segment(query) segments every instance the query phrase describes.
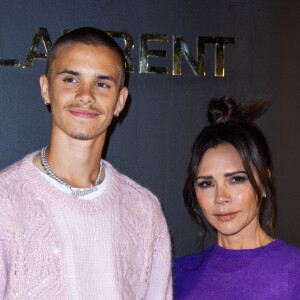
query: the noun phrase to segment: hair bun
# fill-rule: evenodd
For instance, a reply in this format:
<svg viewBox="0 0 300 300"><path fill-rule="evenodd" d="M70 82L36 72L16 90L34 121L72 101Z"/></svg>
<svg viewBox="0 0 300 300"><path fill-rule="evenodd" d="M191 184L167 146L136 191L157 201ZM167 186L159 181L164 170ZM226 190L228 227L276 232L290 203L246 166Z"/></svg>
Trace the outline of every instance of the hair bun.
<svg viewBox="0 0 300 300"><path fill-rule="evenodd" d="M229 97L222 97L218 99L216 98L211 99L210 104L209 102L208 110L207 114L208 120L211 124L216 124L230 122L243 122L250 123L254 120L260 116L265 113L269 106L266 99L260 98L252 101L243 105L241 103L237 103L233 98Z"/></svg>
<svg viewBox="0 0 300 300"><path fill-rule="evenodd" d="M236 113L237 109L237 107L236 103L232 98L228 97L223 97L219 99L213 98L210 102L208 108L208 121L213 124L216 124L224 122L232 121L232 119Z"/></svg>

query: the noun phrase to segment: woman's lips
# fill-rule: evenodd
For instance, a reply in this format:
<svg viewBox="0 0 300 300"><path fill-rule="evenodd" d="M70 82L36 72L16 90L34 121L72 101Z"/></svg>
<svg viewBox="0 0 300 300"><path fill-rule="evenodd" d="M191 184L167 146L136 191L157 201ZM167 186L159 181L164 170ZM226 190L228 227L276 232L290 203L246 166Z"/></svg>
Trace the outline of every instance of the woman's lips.
<svg viewBox="0 0 300 300"><path fill-rule="evenodd" d="M71 108L73 109L68 110L71 114L77 117L88 119L91 119L97 117L99 114L96 112L92 110L76 108Z"/></svg>
<svg viewBox="0 0 300 300"><path fill-rule="evenodd" d="M213 215L220 221L229 221L233 219L237 216L238 212L232 212L232 213L216 214Z"/></svg>

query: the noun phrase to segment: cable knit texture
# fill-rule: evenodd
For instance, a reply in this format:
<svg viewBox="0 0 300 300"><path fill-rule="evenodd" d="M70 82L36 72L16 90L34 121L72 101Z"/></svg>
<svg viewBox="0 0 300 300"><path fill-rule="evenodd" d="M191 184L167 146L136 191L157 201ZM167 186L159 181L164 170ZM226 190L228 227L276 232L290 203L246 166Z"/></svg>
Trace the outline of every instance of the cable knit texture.
<svg viewBox="0 0 300 300"><path fill-rule="evenodd" d="M0 299L74 299L66 264L66 243L61 232L57 227L57 222L55 214L58 210L73 212L79 218L87 218L94 219L105 210L113 213L113 242L112 247L114 270L119 295L120 299L147 299L151 300L172 299L171 256L169 232L158 200L153 194L130 179L116 171L108 162L104 162L104 166L111 172L111 181L107 189L98 198L87 201L79 199L74 199L56 189L37 173L32 161L37 152L29 155L2 171L0 178ZM74 274L82 281L82 285L89 289L87 273ZM97 240L90 243L101 251L101 243L97 244ZM105 277L105 270L99 268L98 273ZM92 299L81 295L79 299ZM94 299L103 299L101 294ZM82 235L91 233L83 230ZM108 224L92 221L96 224ZM96 290L94 285L89 288ZM90 231L95 233L95 227ZM90 256L87 261L92 261Z"/></svg>

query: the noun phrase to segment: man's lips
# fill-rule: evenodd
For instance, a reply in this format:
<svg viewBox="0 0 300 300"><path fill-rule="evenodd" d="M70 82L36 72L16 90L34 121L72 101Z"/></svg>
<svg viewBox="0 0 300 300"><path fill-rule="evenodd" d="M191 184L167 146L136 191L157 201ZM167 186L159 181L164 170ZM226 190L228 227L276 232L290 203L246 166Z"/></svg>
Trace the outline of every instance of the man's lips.
<svg viewBox="0 0 300 300"><path fill-rule="evenodd" d="M89 119L97 117L100 114L96 112L96 111L88 109L76 108L72 108L68 110L71 114L77 117Z"/></svg>
<svg viewBox="0 0 300 300"><path fill-rule="evenodd" d="M225 213L219 214L214 214L215 217L220 221L229 221L233 219L237 216L238 212L238 211L236 212Z"/></svg>

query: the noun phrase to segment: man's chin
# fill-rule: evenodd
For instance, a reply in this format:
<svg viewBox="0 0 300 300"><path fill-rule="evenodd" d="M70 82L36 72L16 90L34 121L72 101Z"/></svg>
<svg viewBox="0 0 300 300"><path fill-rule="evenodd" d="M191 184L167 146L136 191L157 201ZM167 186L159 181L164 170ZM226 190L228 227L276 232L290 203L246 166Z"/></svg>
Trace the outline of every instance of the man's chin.
<svg viewBox="0 0 300 300"><path fill-rule="evenodd" d="M70 136L75 139L82 140L90 140L96 138L96 136L93 136L85 133L79 132L77 133L71 133Z"/></svg>

